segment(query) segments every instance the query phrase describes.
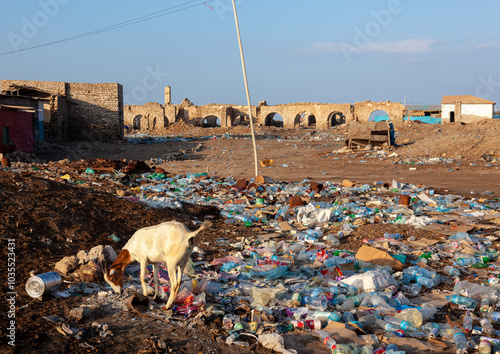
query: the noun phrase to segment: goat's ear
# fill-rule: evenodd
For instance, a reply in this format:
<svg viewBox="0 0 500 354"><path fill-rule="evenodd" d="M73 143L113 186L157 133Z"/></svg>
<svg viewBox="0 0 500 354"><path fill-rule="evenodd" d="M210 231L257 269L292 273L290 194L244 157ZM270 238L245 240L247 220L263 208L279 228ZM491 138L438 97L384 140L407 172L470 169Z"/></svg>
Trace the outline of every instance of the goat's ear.
<svg viewBox="0 0 500 354"><path fill-rule="evenodd" d="M115 271L117 270L113 269L109 271L109 275L111 276L115 274L117 272Z"/></svg>

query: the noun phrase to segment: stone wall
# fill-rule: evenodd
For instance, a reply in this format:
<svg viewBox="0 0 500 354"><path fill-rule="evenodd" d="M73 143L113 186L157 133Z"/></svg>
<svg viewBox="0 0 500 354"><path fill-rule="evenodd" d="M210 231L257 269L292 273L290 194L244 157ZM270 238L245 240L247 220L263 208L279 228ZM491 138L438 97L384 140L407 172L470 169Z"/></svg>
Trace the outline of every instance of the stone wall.
<svg viewBox="0 0 500 354"><path fill-rule="evenodd" d="M99 141L117 138L123 138L123 90L122 85L114 83L98 84L76 83L66 83L66 93L68 105L68 115L70 122L68 129L69 138L79 140L83 139L92 141L97 140Z"/></svg>

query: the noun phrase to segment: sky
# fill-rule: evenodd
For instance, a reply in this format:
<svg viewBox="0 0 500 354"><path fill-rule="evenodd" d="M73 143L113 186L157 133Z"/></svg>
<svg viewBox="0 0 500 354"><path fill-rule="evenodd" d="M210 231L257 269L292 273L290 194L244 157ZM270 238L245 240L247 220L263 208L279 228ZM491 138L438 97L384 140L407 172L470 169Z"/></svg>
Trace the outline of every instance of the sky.
<svg viewBox="0 0 500 354"><path fill-rule="evenodd" d="M252 105L264 100L270 105L295 102L352 103L369 100L399 102L409 104L440 104L443 95L474 95L500 104L500 0L353 0L349 1L325 0L236 0L237 9ZM0 14L0 79L104 83L117 82L123 85L125 104L164 103L164 86L172 87L172 103L178 104L185 98L198 105L213 103L246 104L246 96L232 4L231 0L141 0L25 0L4 2Z"/></svg>

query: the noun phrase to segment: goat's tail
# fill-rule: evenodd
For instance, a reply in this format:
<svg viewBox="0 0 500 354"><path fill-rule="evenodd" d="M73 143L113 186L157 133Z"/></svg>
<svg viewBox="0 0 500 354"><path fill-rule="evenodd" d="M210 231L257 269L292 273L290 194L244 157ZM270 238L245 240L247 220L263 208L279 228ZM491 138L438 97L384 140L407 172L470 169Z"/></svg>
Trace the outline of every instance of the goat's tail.
<svg viewBox="0 0 500 354"><path fill-rule="evenodd" d="M196 236L199 233L210 228L212 226L212 222L208 220L205 220L199 228L195 231L189 233L188 235L188 239L189 239Z"/></svg>

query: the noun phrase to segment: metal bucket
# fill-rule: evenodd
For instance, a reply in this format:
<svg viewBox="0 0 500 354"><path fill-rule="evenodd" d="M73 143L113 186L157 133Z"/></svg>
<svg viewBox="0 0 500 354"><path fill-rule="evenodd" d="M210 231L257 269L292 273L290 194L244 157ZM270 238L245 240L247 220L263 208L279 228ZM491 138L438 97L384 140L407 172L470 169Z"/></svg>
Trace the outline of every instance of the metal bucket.
<svg viewBox="0 0 500 354"><path fill-rule="evenodd" d="M31 297L35 298L39 298L44 294L50 292L57 291L59 288L62 282L60 275L56 272L53 271L30 277L26 283L25 287L27 292Z"/></svg>

